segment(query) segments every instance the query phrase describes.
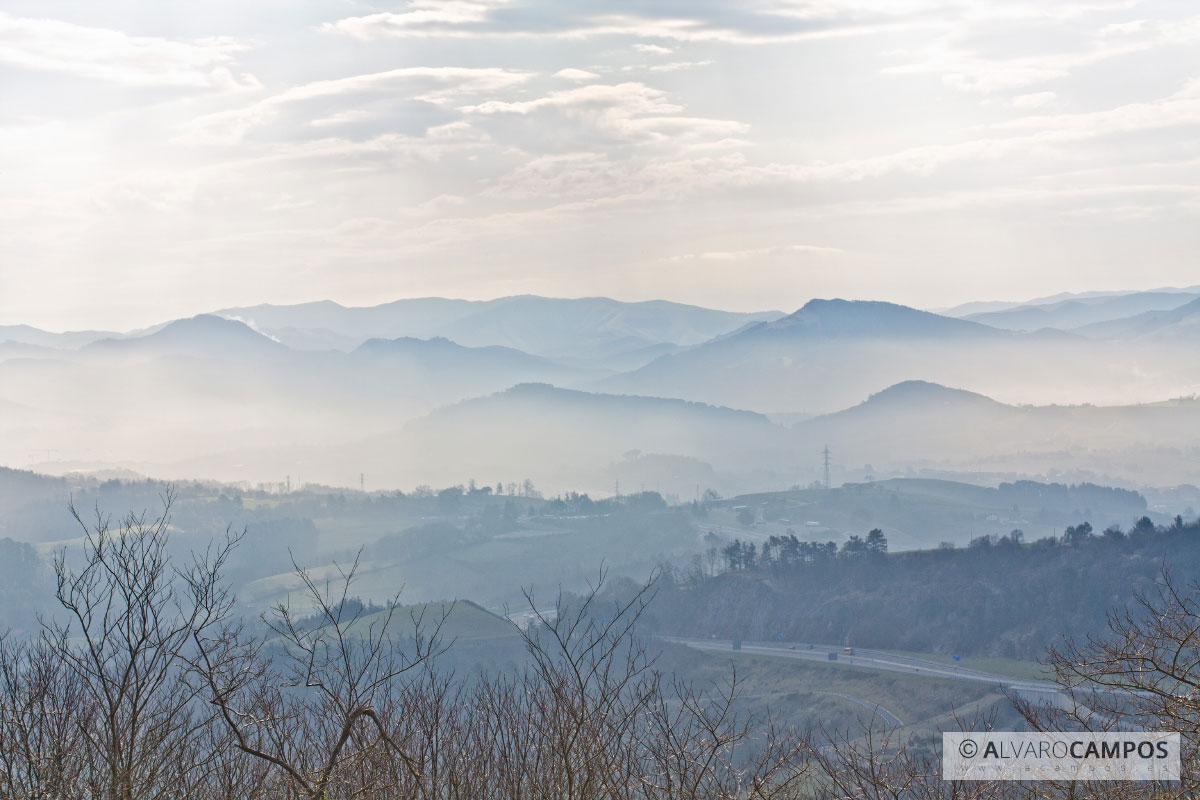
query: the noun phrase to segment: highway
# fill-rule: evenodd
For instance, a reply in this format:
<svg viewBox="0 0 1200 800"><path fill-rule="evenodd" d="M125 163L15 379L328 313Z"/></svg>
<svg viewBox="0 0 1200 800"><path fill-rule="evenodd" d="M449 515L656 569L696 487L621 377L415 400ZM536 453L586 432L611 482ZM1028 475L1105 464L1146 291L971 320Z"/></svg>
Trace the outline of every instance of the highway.
<svg viewBox="0 0 1200 800"><path fill-rule="evenodd" d="M1017 678L919 658L897 655L883 651L855 648L853 655L844 655L841 647L827 645L789 642L743 642L741 651L734 651L730 640L704 639L664 636L662 639L706 651L727 652L733 654L763 655L824 663L835 666L847 666L985 684L1022 694L1033 693L1044 696L1059 693L1060 688L1052 682ZM829 653L837 653L837 661L829 661Z"/></svg>

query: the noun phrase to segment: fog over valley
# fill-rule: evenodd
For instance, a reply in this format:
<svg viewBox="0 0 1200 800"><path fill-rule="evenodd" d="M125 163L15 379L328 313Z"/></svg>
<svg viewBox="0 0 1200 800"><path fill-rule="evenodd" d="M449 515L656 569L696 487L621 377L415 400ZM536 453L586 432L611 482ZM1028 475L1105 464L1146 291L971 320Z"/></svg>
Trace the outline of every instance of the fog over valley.
<svg viewBox="0 0 1200 800"><path fill-rule="evenodd" d="M287 480L378 490L530 477L547 492L609 493L617 481L686 498L708 487L724 493L805 485L822 478L819 452L827 445L834 451L834 475L843 480L931 473L1101 481L1134 487L1173 485L1196 452L1198 363L1187 356L1197 344L1200 295L1181 290L1152 293L1152 303L1179 302L1174 308L1144 311L1144 293L1035 304L958 318L885 303L814 299L796 312L730 313L663 302L627 304L605 299L510 298L484 303L429 299L350 309L331 303L234 309L164 323L147 330L57 334L16 326L5 329L0 370L4 463L56 474L124 469L151 477L273 484ZM1069 303L1131 315L1084 323L1068 315L1059 326L1019 332L966 317L1044 313L1048 322Z"/></svg>

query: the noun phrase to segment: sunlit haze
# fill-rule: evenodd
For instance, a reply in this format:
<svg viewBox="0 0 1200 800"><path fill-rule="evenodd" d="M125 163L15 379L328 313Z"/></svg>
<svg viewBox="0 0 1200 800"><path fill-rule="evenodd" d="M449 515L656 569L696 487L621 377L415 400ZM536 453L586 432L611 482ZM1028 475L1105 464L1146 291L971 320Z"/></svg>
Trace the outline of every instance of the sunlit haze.
<svg viewBox="0 0 1200 800"><path fill-rule="evenodd" d="M227 306L331 299L352 306L427 295L481 299L517 294L662 298L734 310L794 310L814 296L884 299L929 309L980 299L1023 299L1065 291L1185 286L1196 282L1200 96L1200 16L1185 2L981 2L977 0L554 3L463 0L161 3L9 0L0 23L0 323L125 330Z"/></svg>

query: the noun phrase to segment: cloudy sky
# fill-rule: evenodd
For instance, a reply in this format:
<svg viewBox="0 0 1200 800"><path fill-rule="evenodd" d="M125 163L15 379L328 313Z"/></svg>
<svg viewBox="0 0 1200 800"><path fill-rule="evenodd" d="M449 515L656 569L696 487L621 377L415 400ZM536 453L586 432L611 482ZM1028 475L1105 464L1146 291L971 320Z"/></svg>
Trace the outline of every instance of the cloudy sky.
<svg viewBox="0 0 1200 800"><path fill-rule="evenodd" d="M672 299L734 309L794 309L813 296L873 297L933 308L973 299L1017 299L1061 291L1200 284L1200 10L1192 2L969 0L580 0L419 0L375 3L356 0L108 0L5 0L0 22L0 323L124 329L223 306L329 298L355 305L426 294L481 298L520 293Z"/></svg>

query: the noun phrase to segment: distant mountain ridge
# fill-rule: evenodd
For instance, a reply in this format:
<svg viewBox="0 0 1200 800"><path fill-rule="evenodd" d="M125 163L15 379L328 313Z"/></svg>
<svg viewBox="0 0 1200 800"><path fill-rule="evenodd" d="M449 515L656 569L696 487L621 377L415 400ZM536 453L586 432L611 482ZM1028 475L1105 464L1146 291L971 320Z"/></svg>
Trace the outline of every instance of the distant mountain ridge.
<svg viewBox="0 0 1200 800"><path fill-rule="evenodd" d="M303 349L352 349L368 339L428 338L443 337L465 346L506 346L546 358L599 359L618 357L646 349L694 345L729 332L751 322L778 318L782 312L729 312L659 300L629 303L601 297L569 299L523 295L484 301L431 298L405 299L370 307L347 307L328 301L287 306L267 305L219 310L216 315L245 321L255 328Z"/></svg>
<svg viewBox="0 0 1200 800"><path fill-rule="evenodd" d="M116 332L100 331L73 331L58 333L43 330L28 325L21 324L17 325L0 325L0 343L8 342L50 348L75 349L99 340L119 336Z"/></svg>
<svg viewBox="0 0 1200 800"><path fill-rule="evenodd" d="M1035 330L1048 327L1087 333L1086 327L1151 312L1171 311L1200 297L1200 293L1180 292L1142 292L1112 296L1078 299L1040 305L1022 306L1006 310L972 314L963 318L994 326L1014 330Z"/></svg>
<svg viewBox="0 0 1200 800"><path fill-rule="evenodd" d="M1076 292L1062 292L1052 295L1017 301L972 301L948 308L931 309L934 313L961 318L976 314L1005 311L1025 307L1045 306L1077 301L1088 301L1150 293L1181 293L1200 294L1200 285L1186 287L1165 287L1137 290L1107 290Z"/></svg>
<svg viewBox="0 0 1200 800"><path fill-rule="evenodd" d="M1116 338L1137 340L1152 339L1167 341L1200 341L1200 294L1189 302L1169 310L1151 310L1129 317L1096 323L1079 329L1080 333L1099 338Z"/></svg>
<svg viewBox="0 0 1200 800"><path fill-rule="evenodd" d="M503 402L550 401L566 403L577 407L610 408L623 406L636 409L641 413L653 412L682 413L713 419L735 420L741 423L774 426L765 415L751 411L718 406L683 399L605 394L563 388L542 382L519 383L510 388L486 397L469 399L436 411L431 416L453 416L478 405L494 404Z"/></svg>
<svg viewBox="0 0 1200 800"><path fill-rule="evenodd" d="M878 336L897 338L939 336L1002 336L995 328L974 322L956 319L889 302L873 301L855 301L840 299L813 299L800 309L788 316L747 329L742 335L769 335L809 336L820 338L862 338Z"/></svg>
<svg viewBox="0 0 1200 800"><path fill-rule="evenodd" d="M895 384L871 395L860 404L827 416L844 415L868 411L873 413L881 410L886 412L901 404L920 403L929 408L960 407L970 407L992 409L1009 407L985 395L921 380L910 380Z"/></svg>
<svg viewBox="0 0 1200 800"><path fill-rule="evenodd" d="M394 339L372 338L359 345L352 353L384 357L419 353L423 357L449 356L471 351L486 356L516 360L526 363L557 367L554 362L516 349L497 345L474 347L463 346L444 337L434 337L427 339L412 337L399 337Z"/></svg>
<svg viewBox="0 0 1200 800"><path fill-rule="evenodd" d="M657 359L642 367L598 382L597 389L631 394L686 397L716 404L768 412L827 412L844 408L879 387L918 377L949 385L966 385L985 390L1003 382L1004 376L1056 371L1058 358L1062 360L1061 376L1091 381L1097 372L1084 370L1091 360L1110 363L1110 353L1071 333L1059 331L1020 333L885 302L814 299L789 316L747 327L739 332Z"/></svg>
<svg viewBox="0 0 1200 800"><path fill-rule="evenodd" d="M345 357L340 354L325 354L330 357L345 358L364 369L378 369L397 372L413 380L426 380L450 390L460 397L467 397L480 392L499 390L520 382L550 380L562 382L582 377L580 370L512 348L496 345L473 347L464 346L443 337L424 339L402 337L394 339L369 339Z"/></svg>
<svg viewBox="0 0 1200 800"><path fill-rule="evenodd" d="M1059 470L1085 476L1121 476L1124 480L1161 481L1186 473L1191 454L1200 444L1200 401L1195 398L1127 406L1059 405L1018 406L1005 404L983 395L923 381L906 381L877 393L854 406L792 425L797 447L813 451L827 443L845 464L869 463L894 469L937 464L944 470L970 472L978 470L1012 474L1047 474Z"/></svg>
<svg viewBox="0 0 1200 800"><path fill-rule="evenodd" d="M101 339L84 346L81 352L88 353L104 352L128 354L205 356L245 360L261 357L278 357L290 352L289 348L253 329L242 322L208 314L204 314L189 318L176 320L143 335Z"/></svg>

